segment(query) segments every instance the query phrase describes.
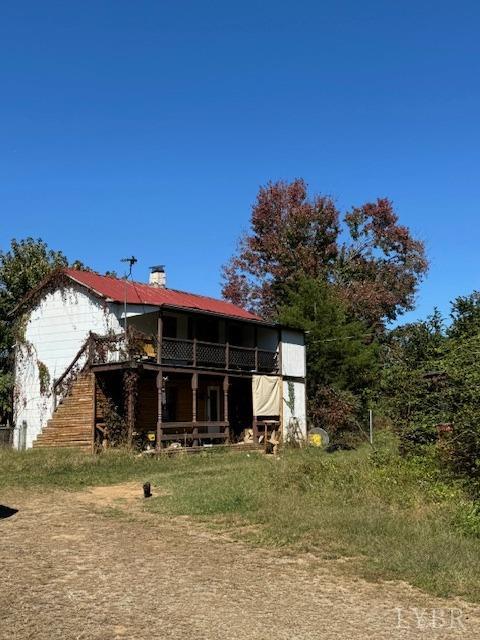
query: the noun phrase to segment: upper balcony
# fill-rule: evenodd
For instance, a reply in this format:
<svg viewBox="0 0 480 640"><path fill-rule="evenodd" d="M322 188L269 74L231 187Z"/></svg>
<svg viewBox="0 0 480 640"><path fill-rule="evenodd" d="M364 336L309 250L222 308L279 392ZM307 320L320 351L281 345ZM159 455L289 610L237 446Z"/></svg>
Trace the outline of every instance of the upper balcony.
<svg viewBox="0 0 480 640"><path fill-rule="evenodd" d="M136 361L156 363L168 368L210 369L225 371L237 371L257 373L279 373L278 351L255 347L249 347L203 341L193 339L163 338L161 342L161 357L158 352L158 341L150 337L129 332L129 337L127 341L124 335L104 336L92 335L89 359L90 363L96 365Z"/></svg>
<svg viewBox="0 0 480 640"><path fill-rule="evenodd" d="M193 313L154 313L137 314L128 318L128 339L122 334L115 336L96 337L94 363L125 362L134 360L152 362L167 368L209 369L213 370L264 373L279 373L280 334L278 328Z"/></svg>

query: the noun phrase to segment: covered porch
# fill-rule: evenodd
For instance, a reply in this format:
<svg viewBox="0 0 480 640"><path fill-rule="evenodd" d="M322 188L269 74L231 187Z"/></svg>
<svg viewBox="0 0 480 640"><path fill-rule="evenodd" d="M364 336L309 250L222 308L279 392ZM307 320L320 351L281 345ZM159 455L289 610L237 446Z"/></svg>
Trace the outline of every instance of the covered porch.
<svg viewBox="0 0 480 640"><path fill-rule="evenodd" d="M152 449L160 450L167 447L194 447L244 442L247 434L253 445L257 445L280 425L280 415L254 416L252 393L252 375L247 373L225 374L208 370L182 370L160 366L154 363L129 362L95 365L91 368L95 376L94 395L94 439L97 447L114 446L120 442L119 431L122 431L122 442L139 450Z"/></svg>

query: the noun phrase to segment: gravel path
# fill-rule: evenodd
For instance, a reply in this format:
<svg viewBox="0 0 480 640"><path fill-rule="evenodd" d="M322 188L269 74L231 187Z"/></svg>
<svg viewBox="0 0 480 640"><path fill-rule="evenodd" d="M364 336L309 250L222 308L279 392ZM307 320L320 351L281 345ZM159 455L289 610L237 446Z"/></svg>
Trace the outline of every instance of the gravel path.
<svg viewBox="0 0 480 640"><path fill-rule="evenodd" d="M262 639L289 640L451 638L480 638L480 608L455 600L439 600L401 583L375 584L345 576L336 563L308 557L290 557L233 542L182 519L171 520L143 513L138 486L120 485L81 493L11 491L2 496L1 503L19 510L15 515L0 520L0 638L7 640L133 639L225 640ZM106 516L108 507L123 505Z"/></svg>

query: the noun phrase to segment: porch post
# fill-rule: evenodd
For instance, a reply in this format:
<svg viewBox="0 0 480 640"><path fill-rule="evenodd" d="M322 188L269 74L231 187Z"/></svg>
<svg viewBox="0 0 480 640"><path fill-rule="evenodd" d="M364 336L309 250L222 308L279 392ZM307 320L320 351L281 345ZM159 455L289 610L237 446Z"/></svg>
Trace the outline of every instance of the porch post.
<svg viewBox="0 0 480 640"><path fill-rule="evenodd" d="M225 337L225 368L227 371L230 367L229 368L230 360L229 353L230 349L229 338L230 340L229 324L228 320L226 320L224 325Z"/></svg>
<svg viewBox="0 0 480 640"><path fill-rule="evenodd" d="M258 425L257 416L253 416L253 430L252 428L253 436L253 442L254 444L258 444Z"/></svg>
<svg viewBox="0 0 480 640"><path fill-rule="evenodd" d="M136 402L138 390L138 381L139 375L136 370L129 370L124 373L124 392L126 393L127 415L127 442L129 447L132 447L133 437L133 433L135 426L135 416Z"/></svg>
<svg viewBox="0 0 480 640"><path fill-rule="evenodd" d="M198 437L197 416L197 400L198 378L198 374L193 372L192 376L192 380L191 384L192 388L192 409L193 439L193 446L198 446Z"/></svg>
<svg viewBox="0 0 480 640"><path fill-rule="evenodd" d="M225 374L223 382L224 400L224 422L226 423L225 430L226 438L226 442L230 441L229 419L228 416L228 402L229 380L229 376Z"/></svg>
<svg viewBox="0 0 480 640"><path fill-rule="evenodd" d="M196 316L192 316L192 322L193 340L193 344L192 363L193 367L197 367L197 325Z"/></svg>
<svg viewBox="0 0 480 640"><path fill-rule="evenodd" d="M159 311L157 326L157 363L160 364L162 363L162 350L163 328L163 322L162 313L163 312Z"/></svg>
<svg viewBox="0 0 480 640"><path fill-rule="evenodd" d="M278 348L277 367L277 371L281 376L282 374L282 335L281 330L278 330Z"/></svg>
<svg viewBox="0 0 480 640"><path fill-rule="evenodd" d="M163 376L161 368L157 374L156 378L157 394L157 419L156 442L156 448L157 452L161 449L163 445L162 438L163 434L162 421L163 399Z"/></svg>

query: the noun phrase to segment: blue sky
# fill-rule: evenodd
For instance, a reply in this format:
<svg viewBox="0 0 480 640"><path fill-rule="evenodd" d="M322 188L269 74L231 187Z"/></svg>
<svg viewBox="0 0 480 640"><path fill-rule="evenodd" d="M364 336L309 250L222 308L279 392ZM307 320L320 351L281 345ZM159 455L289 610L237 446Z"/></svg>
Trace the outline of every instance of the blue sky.
<svg viewBox="0 0 480 640"><path fill-rule="evenodd" d="M480 287L478 239L480 191L480 5L474 2L412 1L236 2L220 1L176 2L132 0L65 2L2 2L0 26L0 246L5 249L12 237L41 236L49 244L101 271L122 268L119 259L133 253L139 260L134 276L146 280L150 264L166 263L169 286L218 296L220 266L231 255L240 232L246 227L258 187L270 180L305 177L312 191L333 195L342 209L383 195L392 198L403 222L426 242L432 268L419 293L417 310L405 318L424 316L435 304L447 312L450 299Z"/></svg>

